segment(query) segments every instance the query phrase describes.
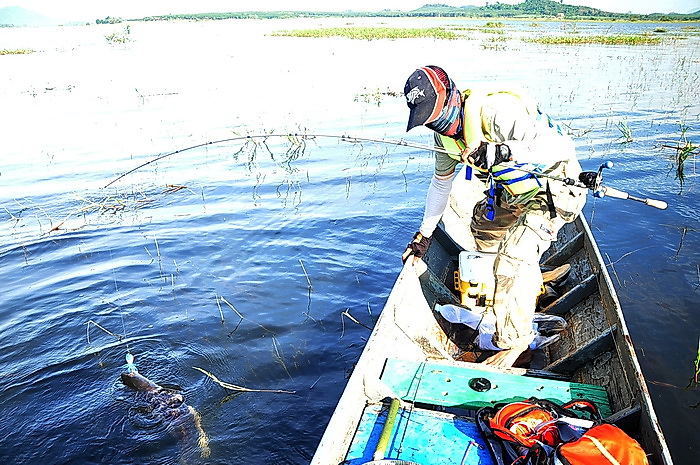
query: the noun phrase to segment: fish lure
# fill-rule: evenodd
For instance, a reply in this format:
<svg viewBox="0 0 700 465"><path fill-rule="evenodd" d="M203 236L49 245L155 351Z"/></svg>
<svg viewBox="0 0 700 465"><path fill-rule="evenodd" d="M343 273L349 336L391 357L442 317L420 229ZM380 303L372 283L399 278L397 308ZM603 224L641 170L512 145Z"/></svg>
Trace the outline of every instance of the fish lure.
<svg viewBox="0 0 700 465"><path fill-rule="evenodd" d="M126 369L128 373L137 372L137 369L134 363L134 357L131 353L127 353L125 359L126 357L127 366L126 364Z"/></svg>

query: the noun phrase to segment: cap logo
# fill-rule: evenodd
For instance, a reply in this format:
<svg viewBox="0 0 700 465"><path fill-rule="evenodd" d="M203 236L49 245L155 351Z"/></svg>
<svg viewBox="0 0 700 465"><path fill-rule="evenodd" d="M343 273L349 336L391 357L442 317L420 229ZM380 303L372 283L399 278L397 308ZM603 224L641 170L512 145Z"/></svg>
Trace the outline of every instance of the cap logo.
<svg viewBox="0 0 700 465"><path fill-rule="evenodd" d="M409 104L414 105L416 100L420 97L425 97L425 95L424 91L420 89L416 86L407 94L406 95L406 99Z"/></svg>

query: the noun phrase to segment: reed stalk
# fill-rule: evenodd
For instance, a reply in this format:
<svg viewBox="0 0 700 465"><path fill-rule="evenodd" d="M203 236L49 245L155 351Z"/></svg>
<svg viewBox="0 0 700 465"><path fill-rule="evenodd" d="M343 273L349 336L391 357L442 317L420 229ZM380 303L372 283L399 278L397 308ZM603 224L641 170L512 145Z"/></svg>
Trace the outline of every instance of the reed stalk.
<svg viewBox="0 0 700 465"><path fill-rule="evenodd" d="M90 339L89 332L90 326L91 324L95 326L106 333L114 337L118 338L119 342L126 336L118 334L117 334L110 331L105 328L92 320L90 320L86 323L87 325L87 341L89 345L90 343Z"/></svg>
<svg viewBox="0 0 700 465"><path fill-rule="evenodd" d="M694 379L696 386L699 382L700 372L700 339L699 337L698 346L698 350L696 358L694 363L695 365L695 370Z"/></svg>
<svg viewBox="0 0 700 465"><path fill-rule="evenodd" d="M295 394L297 391L281 390L255 389L248 388L219 380L215 375L201 368L193 366L192 368L201 372L210 378L215 382L225 389L240 392L259 392L276 393Z"/></svg>
<svg viewBox="0 0 700 465"><path fill-rule="evenodd" d="M299 262L306 278L308 285L308 290L311 291L313 290L313 287L310 281L310 279L302 260L303 259L299 259Z"/></svg>

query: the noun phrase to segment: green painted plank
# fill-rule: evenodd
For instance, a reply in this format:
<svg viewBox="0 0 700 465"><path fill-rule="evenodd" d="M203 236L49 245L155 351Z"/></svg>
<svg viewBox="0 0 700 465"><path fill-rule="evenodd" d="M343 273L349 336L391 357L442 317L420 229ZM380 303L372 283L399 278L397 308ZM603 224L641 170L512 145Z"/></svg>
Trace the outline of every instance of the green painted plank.
<svg viewBox="0 0 700 465"><path fill-rule="evenodd" d="M595 402L604 418L612 413L606 389L600 386L501 373L464 367L393 359L387 359L381 380L403 400L441 406L475 409L496 404L518 401L533 397L550 400L561 404L571 400L584 398ZM470 388L470 381L476 378L487 378L492 387L483 393Z"/></svg>

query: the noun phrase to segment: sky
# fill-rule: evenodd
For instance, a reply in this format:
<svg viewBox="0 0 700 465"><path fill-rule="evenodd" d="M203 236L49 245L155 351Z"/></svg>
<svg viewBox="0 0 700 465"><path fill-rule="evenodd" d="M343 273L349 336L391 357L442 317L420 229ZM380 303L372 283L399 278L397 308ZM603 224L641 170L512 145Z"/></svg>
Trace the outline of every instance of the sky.
<svg viewBox="0 0 700 465"><path fill-rule="evenodd" d="M289 10L334 11L352 10L357 11L378 11L384 9L392 9L406 11L416 9L427 3L440 3L456 6L472 5L483 6L486 0L295 0L257 0L253 2L224 0L109 0L0 0L0 8L8 6L20 6L50 17L92 20L109 16L128 18L138 18L151 15L185 13L210 12ZM677 12L684 13L700 10L700 0L564 0L566 4L589 6L607 11L624 13L631 12L640 14ZM521 3L517 0L500 0L504 3Z"/></svg>

